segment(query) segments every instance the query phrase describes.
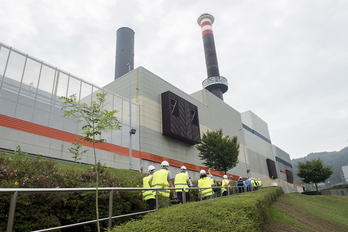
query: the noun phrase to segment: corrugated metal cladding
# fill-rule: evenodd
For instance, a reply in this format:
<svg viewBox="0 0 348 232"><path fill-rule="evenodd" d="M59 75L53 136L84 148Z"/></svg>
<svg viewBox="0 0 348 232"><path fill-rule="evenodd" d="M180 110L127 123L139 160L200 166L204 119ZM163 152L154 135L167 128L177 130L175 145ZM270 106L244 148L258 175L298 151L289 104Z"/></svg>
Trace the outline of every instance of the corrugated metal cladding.
<svg viewBox="0 0 348 232"><path fill-rule="evenodd" d="M198 107L184 99L169 91L168 91L161 94L162 104L162 126L163 130L162 134L164 135L178 140L192 145L196 144L200 142L200 133L198 111Z"/></svg>
<svg viewBox="0 0 348 232"><path fill-rule="evenodd" d="M287 182L292 183L293 183L293 179L294 180L292 171L286 169L286 174Z"/></svg>
<svg viewBox="0 0 348 232"><path fill-rule="evenodd" d="M273 179L277 179L278 177L276 169L275 163L274 161L270 159L266 159L268 169L269 175L270 178Z"/></svg>

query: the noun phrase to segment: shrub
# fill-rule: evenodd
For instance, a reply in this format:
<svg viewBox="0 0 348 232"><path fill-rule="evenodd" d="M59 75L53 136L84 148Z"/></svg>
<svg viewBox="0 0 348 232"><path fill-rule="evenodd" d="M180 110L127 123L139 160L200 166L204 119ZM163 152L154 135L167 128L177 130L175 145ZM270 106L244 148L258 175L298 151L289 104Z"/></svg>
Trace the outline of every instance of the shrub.
<svg viewBox="0 0 348 232"><path fill-rule="evenodd" d="M189 203L181 205L177 205L161 209L153 213L147 215L141 220L129 222L123 225L114 227L110 232L127 231L200 231L261 231L262 226L268 218L268 210L272 202L274 202L278 196L282 195L284 191L279 187L263 188L257 191L251 192L215 199Z"/></svg>
<svg viewBox="0 0 348 232"><path fill-rule="evenodd" d="M14 231L30 231L91 220L95 220L95 192L87 192L83 193L71 193L19 194L17 200L14 223ZM33 158L26 155L16 155L2 154L0 157L0 188L55 188L94 187L96 174L95 170L87 166L84 171L75 171L71 169L67 169L57 168L55 161L38 158ZM142 211L147 209L147 204L142 201L139 192L115 192L114 193L113 215ZM120 183L117 173L120 172L132 174L131 180L135 185L139 185L141 180L142 174L137 172L126 170L117 170L116 174L113 174L113 170L103 167L99 173L99 186L104 187L124 187ZM10 194L0 194L0 231L6 231L10 198ZM99 211L101 217L108 217L108 202L109 194L100 190L99 199L100 206ZM63 231L96 231L96 224L89 224L86 226L74 227L70 229L66 229ZM117 224L124 222L130 218L117 220ZM107 222L100 222L103 227L107 227ZM132 218L141 218L139 216Z"/></svg>

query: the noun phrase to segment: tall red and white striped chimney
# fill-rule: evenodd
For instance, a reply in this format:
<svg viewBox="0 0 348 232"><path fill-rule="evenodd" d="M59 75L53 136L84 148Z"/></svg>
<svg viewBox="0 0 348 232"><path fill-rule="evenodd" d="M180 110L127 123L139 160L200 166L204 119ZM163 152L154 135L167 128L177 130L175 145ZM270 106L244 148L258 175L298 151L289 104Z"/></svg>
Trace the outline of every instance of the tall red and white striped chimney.
<svg viewBox="0 0 348 232"><path fill-rule="evenodd" d="M215 47L214 37L212 27L214 21L214 17L212 15L205 13L200 16L197 20L198 25L201 27L203 40L204 50L206 63L207 73L208 78L204 80L202 84L204 88L208 90L218 97L223 101L223 94L228 90L228 86L227 79L224 77L220 76Z"/></svg>

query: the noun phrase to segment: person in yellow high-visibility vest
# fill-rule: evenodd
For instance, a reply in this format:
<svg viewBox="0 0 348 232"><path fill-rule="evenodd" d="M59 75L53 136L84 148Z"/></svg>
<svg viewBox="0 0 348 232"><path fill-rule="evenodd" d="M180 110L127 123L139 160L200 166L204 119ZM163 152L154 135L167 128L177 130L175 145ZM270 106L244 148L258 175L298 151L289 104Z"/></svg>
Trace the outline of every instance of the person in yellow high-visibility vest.
<svg viewBox="0 0 348 232"><path fill-rule="evenodd" d="M143 199L148 203L149 207L149 210L154 210L155 208L156 203L155 194L153 190L144 190L142 191ZM152 177L152 176L155 171L155 167L152 165L151 164L148 168L148 171L149 175L143 178L143 187L146 188L150 188L149 181Z"/></svg>
<svg viewBox="0 0 348 232"><path fill-rule="evenodd" d="M175 189L179 203L184 203L183 200L183 192L182 188L186 188L185 189L185 192L186 202L189 202L190 200L189 186L192 187L191 180L190 182L189 176L187 172L187 168L184 166L181 167L181 172L175 175L174 184L176 188L181 188L181 189Z"/></svg>
<svg viewBox="0 0 348 232"><path fill-rule="evenodd" d="M259 188L263 187L262 186L262 180L261 182L260 178L256 181Z"/></svg>
<svg viewBox="0 0 348 232"><path fill-rule="evenodd" d="M258 186L258 184L255 178L251 178L250 180L252 185L252 190L254 190L252 191L257 190Z"/></svg>
<svg viewBox="0 0 348 232"><path fill-rule="evenodd" d="M225 175L224 174L223 179L221 183L222 189L221 187L222 196L227 196L228 194L228 189L230 185L230 181L227 179L227 175Z"/></svg>
<svg viewBox="0 0 348 232"><path fill-rule="evenodd" d="M217 196L217 194L216 193L218 189L214 187L218 184L217 183L214 179L213 175L211 173L209 168L208 171L209 174L207 174L208 178L210 178L211 183L213 191L213 193L211 197L212 198L216 198Z"/></svg>
<svg viewBox="0 0 348 232"><path fill-rule="evenodd" d="M200 173L200 178L198 181L198 187L202 188L206 188L204 189L200 189L199 193L202 199L202 200L211 199L213 194L214 194L212 187L212 183L210 178L207 175L205 170L201 170Z"/></svg>
<svg viewBox="0 0 348 232"><path fill-rule="evenodd" d="M171 190L165 188L171 187L175 187L173 185L173 178L171 172L167 169L169 168L169 164L167 161L163 161L161 164L161 169L155 172L154 173L152 177L149 181L149 185L153 188L160 188L162 189L158 191L160 195L165 197L168 198L170 197ZM174 190L172 190L173 197L176 198L176 195Z"/></svg>

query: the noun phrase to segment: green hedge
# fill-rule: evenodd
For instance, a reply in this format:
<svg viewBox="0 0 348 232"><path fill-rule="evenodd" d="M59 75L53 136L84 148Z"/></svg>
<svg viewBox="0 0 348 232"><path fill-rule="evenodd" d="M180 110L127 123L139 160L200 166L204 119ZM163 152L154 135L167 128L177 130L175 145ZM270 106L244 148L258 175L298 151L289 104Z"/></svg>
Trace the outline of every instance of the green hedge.
<svg viewBox="0 0 348 232"><path fill-rule="evenodd" d="M112 224L116 225L135 219L131 223L115 227L113 231L228 231L255 231L266 219L269 205L282 193L281 188L273 187L259 190L253 192L205 201L192 202L182 205L174 205L146 215L144 220L140 220L144 215L115 219ZM95 171L89 166L57 162L50 160L29 157L25 155L11 155L0 152L0 188L30 188L37 187L41 188L70 187L94 187ZM14 227L14 231L30 231L95 219L94 193L59 193L55 194L19 194L17 202ZM99 187L130 187L141 186L143 174L130 170L100 168ZM148 206L142 200L139 192L114 192L113 214L117 215L147 210ZM6 231L10 198L10 194L0 194L0 231ZM100 218L107 217L108 213L108 194L101 191L99 194ZM63 230L78 232L95 231L95 224ZM198 200L197 194L193 189L191 201ZM108 222L102 222L102 227L106 227Z"/></svg>
<svg viewBox="0 0 348 232"><path fill-rule="evenodd" d="M40 158L33 158L26 155L12 155L4 153L0 153L0 188L64 188L95 187L96 173L92 166L88 166L76 164L60 163L51 160ZM96 219L95 208L95 192L88 192L84 193L68 193L24 194L19 194L16 206L14 222L14 231L29 231L47 228L80 222L92 220ZM139 186L144 175L140 173L130 170L100 168L99 187L122 187ZM115 191L113 198L114 199L113 210L114 215L118 215L137 212L147 210L148 206L142 199L139 192L135 191L133 192ZM0 194L0 231L6 231L10 201L10 194ZM109 193L101 191L99 193L99 208L100 218L108 217ZM77 232L96 231L95 224L90 224L63 230L66 232L70 231ZM130 218L121 218L113 221L117 224L127 222ZM101 227L107 227L107 222L101 222ZM141 215L132 218L141 218ZM65 168L59 168L60 165Z"/></svg>
<svg viewBox="0 0 348 232"><path fill-rule="evenodd" d="M271 204L275 201L277 197L284 193L280 187L267 187L256 191L220 198L196 202L191 202L187 204L179 205L174 205L170 207L161 209L155 212L147 214L142 220L132 221L120 226L115 227L109 232L128 231L150 232L163 231L179 231L183 232L188 231L244 231L261 231L262 226L268 218L268 211Z"/></svg>

